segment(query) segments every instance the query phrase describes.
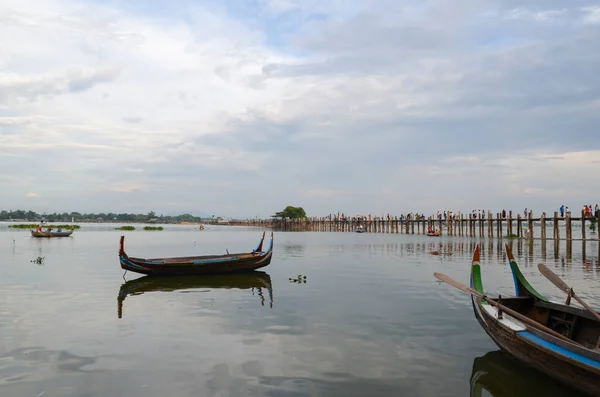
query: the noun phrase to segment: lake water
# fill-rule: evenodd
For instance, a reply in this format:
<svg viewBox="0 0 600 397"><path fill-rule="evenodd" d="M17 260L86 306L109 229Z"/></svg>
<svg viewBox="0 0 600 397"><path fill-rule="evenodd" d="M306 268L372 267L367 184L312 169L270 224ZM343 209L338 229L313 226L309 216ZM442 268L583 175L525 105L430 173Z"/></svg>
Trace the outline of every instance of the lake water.
<svg viewBox="0 0 600 397"><path fill-rule="evenodd" d="M255 247L263 230L212 226L201 232L195 226L167 225L161 232L119 232L110 224L85 224L68 239L33 239L28 232L10 229L0 223L0 396L21 397L52 396L296 396L417 396L572 397L581 396L501 354L475 320L468 296L436 280L432 275L436 270L468 284L470 260L475 242L483 242L482 267L484 286L489 293L513 294L512 279L500 240L384 234L329 233L276 233L272 264L256 275L202 279L149 281L129 272L124 277L118 261L118 238L124 233L126 251L133 256L146 257L192 255L247 251ZM513 241L513 251L526 277L542 293L562 301L565 295L539 274L536 264L544 261L593 306L600 307L600 267L598 263L598 241L561 243L535 241L533 245ZM291 282L300 275L306 276L306 283ZM42 265L31 261L43 256Z"/></svg>

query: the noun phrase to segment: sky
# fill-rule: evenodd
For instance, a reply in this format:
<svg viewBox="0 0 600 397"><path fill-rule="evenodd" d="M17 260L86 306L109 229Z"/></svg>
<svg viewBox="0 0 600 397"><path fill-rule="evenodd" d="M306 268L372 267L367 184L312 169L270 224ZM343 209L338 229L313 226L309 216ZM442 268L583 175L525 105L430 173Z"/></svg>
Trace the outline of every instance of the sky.
<svg viewBox="0 0 600 397"><path fill-rule="evenodd" d="M267 217L288 205L302 206L310 217L333 213L364 214L432 213L438 210L469 211L473 209L555 211L562 203L578 210L583 205L600 203L600 50L600 6L594 0L458 0L452 1L342 0L148 0L3 0L0 4L0 209L29 209L39 212L122 212L170 214L190 213L232 217Z"/></svg>

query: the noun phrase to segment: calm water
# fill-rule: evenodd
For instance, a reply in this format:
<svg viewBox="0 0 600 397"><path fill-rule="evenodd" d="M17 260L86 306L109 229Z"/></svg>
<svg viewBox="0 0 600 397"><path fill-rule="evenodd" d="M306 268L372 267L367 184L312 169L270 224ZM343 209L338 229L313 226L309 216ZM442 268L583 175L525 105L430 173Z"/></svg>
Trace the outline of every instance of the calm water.
<svg viewBox="0 0 600 397"><path fill-rule="evenodd" d="M438 270L466 283L475 239L343 233L276 233L273 261L262 273L246 276L149 281L131 272L123 279L117 256L120 232L113 230L115 225L85 225L69 239L32 239L26 231L14 231L0 223L0 395L13 397L58 396L376 396L478 396L517 397L521 396L570 397L580 396L502 355L474 319L469 297L435 280L431 274ZM537 262L545 262L575 288L580 296L600 308L600 271L597 242L543 245L537 240L533 246L513 242L513 251L530 282L544 294L563 301L565 296L537 272ZM210 227L201 232L192 226L168 226L163 232L125 231L128 254L147 257L221 253L252 250L263 231L242 228ZM512 295L512 278L499 242L483 240L482 264L485 290ZM289 281L299 275L306 276L306 284ZM45 257L42 265L30 262L37 257Z"/></svg>

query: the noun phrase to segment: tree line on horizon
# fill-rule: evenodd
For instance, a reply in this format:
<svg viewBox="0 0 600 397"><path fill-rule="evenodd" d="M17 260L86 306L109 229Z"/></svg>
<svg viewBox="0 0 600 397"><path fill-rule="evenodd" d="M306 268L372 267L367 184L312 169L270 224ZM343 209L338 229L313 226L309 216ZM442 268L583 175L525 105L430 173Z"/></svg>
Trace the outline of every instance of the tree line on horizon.
<svg viewBox="0 0 600 397"><path fill-rule="evenodd" d="M212 218L205 218L194 216L190 214L184 214L173 216L156 215L154 211L151 211L146 214L120 213L83 213L75 212L53 213L49 214L45 213L41 214L30 210L9 210L11 211L2 210L0 213L0 221L20 220L37 222L41 221L50 222L72 222L70 221L81 222L87 221L94 222L110 221L127 222L146 222L153 221L159 223L199 222L205 221Z"/></svg>

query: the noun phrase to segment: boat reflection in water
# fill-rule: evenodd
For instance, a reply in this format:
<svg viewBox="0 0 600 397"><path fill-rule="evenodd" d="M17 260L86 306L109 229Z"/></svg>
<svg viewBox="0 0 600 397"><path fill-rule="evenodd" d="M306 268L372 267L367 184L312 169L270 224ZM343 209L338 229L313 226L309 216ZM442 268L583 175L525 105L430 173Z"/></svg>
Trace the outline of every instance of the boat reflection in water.
<svg viewBox="0 0 600 397"><path fill-rule="evenodd" d="M265 272L259 271L252 271L248 272L232 273L220 275L209 275L195 276L191 275L177 276L146 276L136 279L128 281L121 285L118 297L118 318L122 318L123 302L127 296L159 291L166 292L170 292L182 290L190 290L202 288L207 289L241 289L239 290L251 289L253 295L256 294L260 298L261 305L265 305L265 298L263 290L266 290L269 298L269 308L273 306L273 295L271 279L269 275Z"/></svg>
<svg viewBox="0 0 600 397"><path fill-rule="evenodd" d="M588 396L566 387L541 373L523 364L507 355L501 351L497 350L475 358L470 382L470 397L532 397L536 396L545 397L586 397Z"/></svg>

